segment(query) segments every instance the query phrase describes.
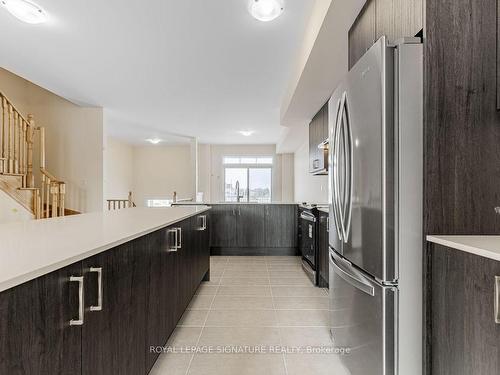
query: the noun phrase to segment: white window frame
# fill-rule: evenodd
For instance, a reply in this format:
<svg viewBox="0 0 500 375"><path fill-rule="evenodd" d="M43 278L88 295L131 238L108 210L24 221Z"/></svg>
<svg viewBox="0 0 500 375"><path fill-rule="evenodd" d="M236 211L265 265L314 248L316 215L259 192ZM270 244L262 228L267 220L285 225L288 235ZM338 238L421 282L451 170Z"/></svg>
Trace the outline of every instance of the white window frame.
<svg viewBox="0 0 500 375"><path fill-rule="evenodd" d="M223 201L230 203L232 202L226 200L225 186L226 182L226 168L238 168L247 170L247 188L246 186L248 192L247 196L247 200L242 202L250 203L254 203L250 201L250 184L249 169L271 169L270 203L272 202L273 192L273 182L274 164L275 160L274 156L270 155L241 155L237 156L229 155L225 155L222 157L223 175L222 185ZM224 164L224 158L247 158L245 157L266 158L272 158L272 163L268 164L228 164Z"/></svg>

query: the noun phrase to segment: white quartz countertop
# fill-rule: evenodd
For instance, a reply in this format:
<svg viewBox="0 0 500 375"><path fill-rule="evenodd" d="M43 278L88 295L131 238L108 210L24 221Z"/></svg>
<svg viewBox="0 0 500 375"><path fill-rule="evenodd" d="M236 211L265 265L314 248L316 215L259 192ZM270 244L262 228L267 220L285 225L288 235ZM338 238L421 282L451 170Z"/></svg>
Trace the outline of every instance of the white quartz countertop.
<svg viewBox="0 0 500 375"><path fill-rule="evenodd" d="M456 236L431 236L427 236L427 241L466 252L487 258L500 261L500 236L490 236L472 235L468 236L464 235Z"/></svg>
<svg viewBox="0 0 500 375"><path fill-rule="evenodd" d="M213 202L205 203L207 202L202 203L196 202L179 202L172 204L175 206L179 206L200 205L239 205L237 204L244 205L296 205L301 203L293 202L286 202L274 201L272 202L261 203L257 202Z"/></svg>
<svg viewBox="0 0 500 375"><path fill-rule="evenodd" d="M0 292L94 255L197 214L207 211L211 207L203 206L186 206L182 207L158 208L132 208L106 212L92 213L48 219L5 224L0 224Z"/></svg>

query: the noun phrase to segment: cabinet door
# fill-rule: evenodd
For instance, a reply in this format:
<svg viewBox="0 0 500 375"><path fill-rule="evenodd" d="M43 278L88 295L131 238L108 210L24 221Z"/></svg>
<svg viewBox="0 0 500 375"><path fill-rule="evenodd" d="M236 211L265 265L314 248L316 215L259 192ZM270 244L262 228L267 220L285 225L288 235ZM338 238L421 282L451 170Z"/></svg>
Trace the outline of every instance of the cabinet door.
<svg viewBox="0 0 500 375"><path fill-rule="evenodd" d="M297 214L297 205L265 205L265 247L274 248L293 248L297 246Z"/></svg>
<svg viewBox="0 0 500 375"><path fill-rule="evenodd" d="M194 233L194 237L196 242L194 246L196 253L197 283L197 287L209 269L210 265L210 258L209 235L209 219L208 212L204 213L205 214L198 215L193 218Z"/></svg>
<svg viewBox="0 0 500 375"><path fill-rule="evenodd" d="M351 68L368 49L372 46L376 39L375 18L375 1L369 1L365 5L349 31L349 68Z"/></svg>
<svg viewBox="0 0 500 375"><path fill-rule="evenodd" d="M423 0L374 0L376 4L376 40L385 34L390 42L394 42L403 37L411 37L416 35L423 27Z"/></svg>
<svg viewBox="0 0 500 375"><path fill-rule="evenodd" d="M168 339L175 327L177 322L177 290L179 286L175 271L176 263L176 254L173 248L175 237L172 232L172 228L168 227L155 232L148 236L150 257L149 272L148 302L147 319L147 334L146 347L165 345ZM159 354L148 352L146 365L148 370L152 367Z"/></svg>
<svg viewBox="0 0 500 375"><path fill-rule="evenodd" d="M329 262L328 258L329 250L328 220L328 214L320 211L319 222L319 239L318 243L319 249L319 287L328 287L329 277Z"/></svg>
<svg viewBox="0 0 500 375"><path fill-rule="evenodd" d="M69 326L69 320L78 318L78 283L69 281L71 276L82 276L81 262L62 269L10 289L0 293L0 374L19 375L51 374L72 375L81 373L81 326Z"/></svg>
<svg viewBox="0 0 500 375"><path fill-rule="evenodd" d="M146 367L145 363L147 354L146 337L146 297L148 289L147 285L149 268L147 235L119 246L88 259L83 262L83 268L86 279L86 320L82 330L82 370L83 375L134 374L145 374ZM98 274L91 270L102 268L101 278L102 284L102 309L93 311L92 306L99 306L99 299Z"/></svg>
<svg viewBox="0 0 500 375"><path fill-rule="evenodd" d="M494 309L495 295L495 276L500 276L500 262L437 245L433 245L432 256L432 296L431 300L432 318L432 373L441 375L500 374L500 325L495 323Z"/></svg>
<svg viewBox="0 0 500 375"><path fill-rule="evenodd" d="M247 204L245 205L239 205L236 207L237 213L237 243L238 247L264 247L264 211L265 209L263 205L255 204Z"/></svg>
<svg viewBox="0 0 500 375"><path fill-rule="evenodd" d="M213 205L210 214L211 218L210 243L211 247L233 247L237 246L236 233L236 215L237 205L226 205Z"/></svg>

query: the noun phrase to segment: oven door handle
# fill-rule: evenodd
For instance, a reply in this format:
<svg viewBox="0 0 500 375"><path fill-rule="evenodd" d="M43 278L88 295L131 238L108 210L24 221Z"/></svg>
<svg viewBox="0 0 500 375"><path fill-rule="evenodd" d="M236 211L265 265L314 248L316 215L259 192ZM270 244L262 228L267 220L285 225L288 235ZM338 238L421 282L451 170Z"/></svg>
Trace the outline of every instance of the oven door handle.
<svg viewBox="0 0 500 375"><path fill-rule="evenodd" d="M312 222L316 222L316 218L314 216L310 215L307 214L302 212L300 215L300 218L305 220L308 221Z"/></svg>
<svg viewBox="0 0 500 375"><path fill-rule="evenodd" d="M344 261L330 249L330 262L336 274L342 278L345 281L357 289L371 296L375 296L375 289L373 286L359 271L355 270L353 266ZM346 263L345 266L340 263Z"/></svg>

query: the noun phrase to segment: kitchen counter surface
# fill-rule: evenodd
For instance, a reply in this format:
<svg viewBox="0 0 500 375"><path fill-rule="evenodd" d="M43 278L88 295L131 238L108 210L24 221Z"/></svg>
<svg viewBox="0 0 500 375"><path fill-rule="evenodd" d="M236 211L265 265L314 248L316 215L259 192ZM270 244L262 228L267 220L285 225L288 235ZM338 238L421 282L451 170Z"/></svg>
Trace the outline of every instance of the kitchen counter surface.
<svg viewBox="0 0 500 375"><path fill-rule="evenodd" d="M0 292L104 251L210 209L208 206L192 206L188 207L154 208L134 208L103 212L77 215L40 220L4 224L0 224Z"/></svg>
<svg viewBox="0 0 500 375"><path fill-rule="evenodd" d="M212 202L208 203L186 202L181 202L175 203L172 205L176 206L180 206L201 205L235 205L239 204L244 205L244 204L251 205L297 205L301 203L293 202L284 202L274 201L272 202L267 203L247 202Z"/></svg>
<svg viewBox="0 0 500 375"><path fill-rule="evenodd" d="M427 236L427 241L466 252L495 260L500 261L500 236L483 236L475 235L466 236L463 235L459 236Z"/></svg>

